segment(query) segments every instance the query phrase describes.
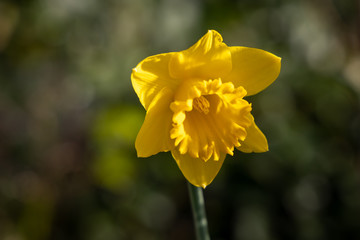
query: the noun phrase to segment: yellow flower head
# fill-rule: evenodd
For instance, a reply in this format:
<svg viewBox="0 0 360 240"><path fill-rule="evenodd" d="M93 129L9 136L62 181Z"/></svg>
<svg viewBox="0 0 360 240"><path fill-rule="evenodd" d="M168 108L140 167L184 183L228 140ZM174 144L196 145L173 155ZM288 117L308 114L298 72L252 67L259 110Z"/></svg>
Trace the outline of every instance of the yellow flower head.
<svg viewBox="0 0 360 240"><path fill-rule="evenodd" d="M133 87L146 111L146 116L136 140L135 146L139 157L146 157L162 152L170 151L187 180L194 185L204 187L210 184L219 171L227 154L233 155L234 147L244 152L264 152L268 150L267 140L255 123L251 111L251 104L242 98L257 93L269 86L277 77L280 71L280 58L268 52L258 49L243 47L229 47L224 43L221 34L211 29L194 45L187 50L150 56L142 61L133 69L131 77Z"/></svg>

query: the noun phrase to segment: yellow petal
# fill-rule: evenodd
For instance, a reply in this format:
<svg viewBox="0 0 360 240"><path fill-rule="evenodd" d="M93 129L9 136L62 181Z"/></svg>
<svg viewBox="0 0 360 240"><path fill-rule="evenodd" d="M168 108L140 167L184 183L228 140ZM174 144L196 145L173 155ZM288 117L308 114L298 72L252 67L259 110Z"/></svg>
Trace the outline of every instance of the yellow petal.
<svg viewBox="0 0 360 240"><path fill-rule="evenodd" d="M143 124L139 132L136 140L135 145L137 152L138 157L147 157L158 153L162 151L169 151L174 143L173 144L173 140L170 140L170 131L172 124L172 116L173 114L169 107L170 104L173 98L173 91L168 88L163 88L155 97L150 105L148 110Z"/></svg>
<svg viewBox="0 0 360 240"><path fill-rule="evenodd" d="M180 154L178 150L174 148L171 152L179 167L185 177L189 182L195 186L202 187L204 188L212 182L215 177L218 173L224 161L227 154L221 153L219 161L214 161L212 158L206 162L198 158L193 158L186 154Z"/></svg>
<svg viewBox="0 0 360 240"><path fill-rule="evenodd" d="M230 81L233 82L236 87L243 86L249 95L253 95L261 91L270 85L278 76L280 72L281 64L281 58L278 57L266 51L259 49L243 47L230 47L232 58L232 70L230 74L224 78L224 82Z"/></svg>
<svg viewBox="0 0 360 240"><path fill-rule="evenodd" d="M229 49L223 41L222 36L214 30L209 30L198 42L188 49L174 54L171 59L169 65L170 75L174 78L182 79L191 78L212 79L226 76L231 70L231 54Z"/></svg>
<svg viewBox="0 0 360 240"><path fill-rule="evenodd" d="M172 78L169 74L169 63L171 56L175 53L165 53L167 54L162 54L151 56L145 59L138 64L136 68L134 68L131 75L132 85L140 100L145 109L147 110L154 97L158 94L160 90L166 87L173 89L175 89L178 83L178 81Z"/></svg>
<svg viewBox="0 0 360 240"><path fill-rule="evenodd" d="M239 150L243 152L248 153L254 152L256 153L265 152L269 150L268 148L268 144L267 140L265 136L258 127L253 120L253 124L250 127L246 129L247 133L246 139L245 140L240 142L241 146L237 148Z"/></svg>

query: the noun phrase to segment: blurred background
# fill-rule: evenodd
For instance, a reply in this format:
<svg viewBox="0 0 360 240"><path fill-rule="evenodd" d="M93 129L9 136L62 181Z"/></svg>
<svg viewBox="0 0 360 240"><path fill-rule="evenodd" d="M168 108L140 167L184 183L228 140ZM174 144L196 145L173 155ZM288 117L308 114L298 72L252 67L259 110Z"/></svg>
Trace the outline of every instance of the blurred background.
<svg viewBox="0 0 360 240"><path fill-rule="evenodd" d="M8 1L0 0L0 240L105 240L125 239L136 240L195 239L186 181L168 152L144 159L137 159L134 146L135 138L145 116L145 112L132 88L130 78L131 69L147 56L164 52L184 50L193 44L210 28L219 31L228 45L261 48L282 57L282 70L278 80L263 92L247 99L253 103L253 113L258 124L268 138L270 151L263 154L245 154L237 151L233 157L228 156L217 178L205 191L206 205L211 237L215 240L235 239L246 240L285 240L360 239L360 2L356 0L262 0L258 1L244 0L209 1L191 0L28 0Z"/></svg>

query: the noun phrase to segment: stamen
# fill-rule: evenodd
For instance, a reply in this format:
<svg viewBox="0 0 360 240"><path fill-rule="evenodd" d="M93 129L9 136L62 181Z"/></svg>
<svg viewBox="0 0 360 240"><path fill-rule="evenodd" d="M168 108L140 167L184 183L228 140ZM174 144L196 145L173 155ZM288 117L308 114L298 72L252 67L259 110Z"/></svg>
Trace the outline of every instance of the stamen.
<svg viewBox="0 0 360 240"><path fill-rule="evenodd" d="M194 98L193 101L193 108L195 108L198 112L206 114L210 113L209 112L210 104L208 100L203 96L199 96L201 97Z"/></svg>

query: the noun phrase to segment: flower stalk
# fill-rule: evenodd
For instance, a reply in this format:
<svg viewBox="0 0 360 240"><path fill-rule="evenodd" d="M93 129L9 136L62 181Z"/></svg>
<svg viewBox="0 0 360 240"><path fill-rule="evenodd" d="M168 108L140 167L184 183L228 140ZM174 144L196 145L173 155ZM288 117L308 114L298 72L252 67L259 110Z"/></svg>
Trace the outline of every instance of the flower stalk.
<svg viewBox="0 0 360 240"><path fill-rule="evenodd" d="M208 230L208 225L206 216L205 205L202 188L198 187L195 186L188 182L189 195L190 197L192 208L194 222L196 235L196 239L199 240L210 240L210 236Z"/></svg>

